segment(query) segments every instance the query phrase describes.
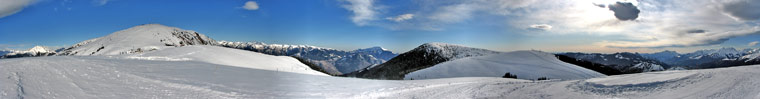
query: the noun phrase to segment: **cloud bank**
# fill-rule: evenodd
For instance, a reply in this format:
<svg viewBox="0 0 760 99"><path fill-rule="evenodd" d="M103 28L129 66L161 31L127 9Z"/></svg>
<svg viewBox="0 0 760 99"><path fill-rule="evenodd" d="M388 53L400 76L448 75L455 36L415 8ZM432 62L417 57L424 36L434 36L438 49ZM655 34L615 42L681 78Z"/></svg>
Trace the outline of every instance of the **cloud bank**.
<svg viewBox="0 0 760 99"><path fill-rule="evenodd" d="M33 3L37 1L34 0L0 0L0 18L1 18L12 15L23 10L24 8Z"/></svg>
<svg viewBox="0 0 760 99"><path fill-rule="evenodd" d="M369 24L383 24L394 29L417 29L439 31L458 24L477 23L498 24L502 26L531 31L544 31L546 35L572 35L581 34L607 38L599 38L596 42L590 45L613 48L650 48L703 46L721 44L732 38L754 34L760 34L760 10L760 1L756 0L625 0L413 0L414 6L404 6L394 11L414 14L407 17L403 15L384 15L378 12L376 7L384 1L362 0L345 0L344 8L353 13L350 18L356 25L363 26ZM384 21L374 21L378 17L383 17L393 23L381 23ZM393 14L394 10L383 12Z"/></svg>
<svg viewBox="0 0 760 99"><path fill-rule="evenodd" d="M760 44L760 41L755 41L748 43L747 47L748 46L754 46L758 44L759 42Z"/></svg>

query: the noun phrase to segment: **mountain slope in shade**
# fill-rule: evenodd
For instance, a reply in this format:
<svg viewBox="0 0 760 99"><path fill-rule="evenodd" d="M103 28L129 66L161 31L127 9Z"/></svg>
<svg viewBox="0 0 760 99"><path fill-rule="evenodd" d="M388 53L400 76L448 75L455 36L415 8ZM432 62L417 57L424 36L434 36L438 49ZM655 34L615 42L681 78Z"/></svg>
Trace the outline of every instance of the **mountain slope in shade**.
<svg viewBox="0 0 760 99"><path fill-rule="evenodd" d="M363 49L359 49L352 51L346 51L320 47L303 45L268 44L259 42L235 42L221 41L217 43L220 46L239 49L247 50L271 55L288 56L294 56L305 60L310 63L317 65L324 70L332 75L338 75L355 71L371 66L380 64L385 62L389 59L398 55L380 47L375 47Z"/></svg>
<svg viewBox="0 0 760 99"><path fill-rule="evenodd" d="M58 53L54 50L46 47L40 46L34 46L34 47L29 49L25 51L8 51L0 52L0 58L11 58L28 57L47 56L57 55L56 54Z"/></svg>
<svg viewBox="0 0 760 99"><path fill-rule="evenodd" d="M175 47L190 45L206 45L215 44L215 41L204 35L193 31L180 29L175 27L170 27L158 24L146 24L115 32L106 36L84 41L67 48L60 53L63 55L113 55L137 53Z"/></svg>
<svg viewBox="0 0 760 99"><path fill-rule="evenodd" d="M507 73L513 74L519 79L535 80L541 77L545 77L551 79L562 79L566 80L573 79L582 79L596 77L601 77L606 75L585 68L563 62L556 58L553 54L537 51L515 51L498 54L465 58L444 62L431 67L415 71L405 75L405 79L434 79L441 78L464 77L501 77Z"/></svg>
<svg viewBox="0 0 760 99"><path fill-rule="evenodd" d="M637 53L633 53L623 52L621 53L606 54L596 53L562 53L558 54L579 60L591 62L599 64L605 68L612 68L620 72L625 74L632 73L636 73L656 71L662 71L666 69L671 67L665 63L656 60L643 57ZM568 62L571 63L573 62Z"/></svg>
<svg viewBox="0 0 760 99"><path fill-rule="evenodd" d="M265 70L306 74L327 76L326 74L311 69L294 58L286 56L276 56L243 50L215 46L201 45L193 45L184 47L170 48L137 54L131 54L123 58L129 59L163 61L195 61L215 64L241 67Z"/></svg>
<svg viewBox="0 0 760 99"><path fill-rule="evenodd" d="M426 43L412 50L399 55L384 63L376 66L369 67L365 69L347 74L343 75L344 76L358 77L362 78L383 79L397 79L395 80L403 79L405 74L412 72L432 66L443 62L469 57L481 56L494 54L498 54L499 52L482 49L466 47L459 45L440 43Z"/></svg>

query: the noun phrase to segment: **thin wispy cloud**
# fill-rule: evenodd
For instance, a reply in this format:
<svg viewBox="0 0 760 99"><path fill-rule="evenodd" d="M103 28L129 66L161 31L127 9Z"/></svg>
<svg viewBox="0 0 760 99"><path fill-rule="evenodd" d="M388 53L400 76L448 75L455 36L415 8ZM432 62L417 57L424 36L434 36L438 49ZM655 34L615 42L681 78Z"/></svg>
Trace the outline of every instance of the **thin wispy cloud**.
<svg viewBox="0 0 760 99"><path fill-rule="evenodd" d="M102 6L107 4L111 1L114 1L112 0L95 0L91 1L96 5L98 6Z"/></svg>
<svg viewBox="0 0 760 99"><path fill-rule="evenodd" d="M547 24L533 24L535 25L530 25L529 28L529 30L544 31L548 31L552 29L552 26Z"/></svg>
<svg viewBox="0 0 760 99"><path fill-rule="evenodd" d="M760 44L760 41L755 41L748 43L747 46L754 46L758 44L759 42Z"/></svg>
<svg viewBox="0 0 760 99"><path fill-rule="evenodd" d="M385 19L397 22L402 22L400 21L408 20L414 18L414 14L404 14L394 17L388 17Z"/></svg>
<svg viewBox="0 0 760 99"><path fill-rule="evenodd" d="M359 26L363 26L367 25L372 21L377 19L377 13L375 10L378 8L375 8L373 3L376 2L373 0L346 0L342 1L347 3L342 6L347 10L348 10L354 14L349 18L353 21L352 22Z"/></svg>

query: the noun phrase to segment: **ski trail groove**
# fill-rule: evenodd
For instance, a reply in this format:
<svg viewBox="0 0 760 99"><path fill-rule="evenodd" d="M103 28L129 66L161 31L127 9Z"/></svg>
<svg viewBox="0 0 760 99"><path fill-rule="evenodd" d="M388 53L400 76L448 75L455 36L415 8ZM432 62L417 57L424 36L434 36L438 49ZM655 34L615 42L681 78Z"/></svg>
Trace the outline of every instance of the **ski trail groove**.
<svg viewBox="0 0 760 99"><path fill-rule="evenodd" d="M22 84L22 79L18 72L14 72L13 74L13 78L17 79L16 80L17 92L17 97L20 99L24 99L25 91L24 92L24 87L22 86L23 82Z"/></svg>

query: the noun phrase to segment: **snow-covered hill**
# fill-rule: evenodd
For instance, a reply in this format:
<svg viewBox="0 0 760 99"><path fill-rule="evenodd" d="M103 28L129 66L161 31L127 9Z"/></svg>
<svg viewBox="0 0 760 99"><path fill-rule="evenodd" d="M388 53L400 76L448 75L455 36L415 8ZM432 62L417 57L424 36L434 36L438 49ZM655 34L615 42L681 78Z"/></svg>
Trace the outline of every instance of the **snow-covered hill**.
<svg viewBox="0 0 760 99"><path fill-rule="evenodd" d="M106 36L84 41L67 48L59 53L62 55L115 55L137 53L162 49L191 45L204 45L215 44L215 41L204 35L193 31L180 29L175 27L171 27L158 24L146 24L115 32Z"/></svg>
<svg viewBox="0 0 760 99"><path fill-rule="evenodd" d="M56 55L57 53L54 49L46 48L48 47L38 46L34 46L34 47L24 51L12 51L14 50L0 52L0 58L11 58L26 57L30 57L45 56L49 56Z"/></svg>
<svg viewBox="0 0 760 99"><path fill-rule="evenodd" d="M406 75L404 79L434 79L441 78L464 77L501 77L507 73L513 74L519 79L525 79L534 80L543 77L551 79L582 79L605 76L606 75L585 68L563 62L556 58L554 54L537 51L516 51L498 54L474 57L470 57L446 62L424 69L412 72Z"/></svg>
<svg viewBox="0 0 760 99"><path fill-rule="evenodd" d="M370 67L368 67L365 69L343 75L346 76L377 79L403 79L405 74L412 72L432 66L443 62L469 57L481 56L494 54L498 54L499 52L476 48L472 48L459 45L440 43L427 43L423 44L412 50L401 54L382 64Z"/></svg>
<svg viewBox="0 0 760 99"><path fill-rule="evenodd" d="M323 73L313 70L292 57L284 56L276 56L243 50L215 46L201 45L195 45L186 47L170 48L137 54L133 54L127 55L122 58L130 59L145 60L168 61L195 61L229 66L233 66L266 70L287 72L316 75L327 75Z"/></svg>
<svg viewBox="0 0 760 99"><path fill-rule="evenodd" d="M492 77L475 77L394 81L324 76L256 69L207 63L200 61L169 61L130 59L121 58L121 56L59 56L55 57L37 57L6 59L0 60L0 85L0 98L26 98L37 99L60 98L94 98L103 99L128 97L133 98L293 98L429 98L437 99L460 98L496 98L500 99L565 98L580 99L619 98L642 99L680 98L691 99L711 98L732 99L747 99L760 98L760 71L760 65L712 69L653 72L610 76L599 78L571 80L532 81Z"/></svg>
<svg viewBox="0 0 760 99"><path fill-rule="evenodd" d="M391 52L380 47L375 47L363 49L359 49L352 51L346 51L328 48L304 45L269 44L258 42L237 42L219 41L217 45L226 47L246 50L268 54L272 55L289 56L295 56L306 60L309 62L317 65L327 72L334 75L338 75L355 71L360 69L379 64L387 61L391 58L396 56L397 54Z"/></svg>

